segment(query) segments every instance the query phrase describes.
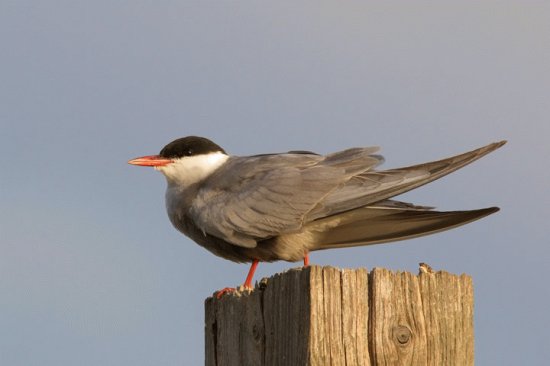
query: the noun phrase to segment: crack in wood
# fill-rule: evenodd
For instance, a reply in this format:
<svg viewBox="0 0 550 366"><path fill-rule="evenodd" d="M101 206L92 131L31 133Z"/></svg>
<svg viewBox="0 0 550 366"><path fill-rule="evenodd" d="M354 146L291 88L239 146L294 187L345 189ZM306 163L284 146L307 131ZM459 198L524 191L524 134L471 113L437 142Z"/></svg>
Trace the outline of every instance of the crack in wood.
<svg viewBox="0 0 550 366"><path fill-rule="evenodd" d="M341 270L331 267L311 266L303 269L294 269L261 281L253 292L228 294L220 299L210 298L205 301L206 327L205 342L206 350L205 365L210 366L240 365L244 366L307 365L311 366L332 365L352 366L365 365L473 365L473 285L470 277L465 275L458 276L443 272L422 272L418 276L405 272L397 272L376 268L369 273L365 269Z"/></svg>

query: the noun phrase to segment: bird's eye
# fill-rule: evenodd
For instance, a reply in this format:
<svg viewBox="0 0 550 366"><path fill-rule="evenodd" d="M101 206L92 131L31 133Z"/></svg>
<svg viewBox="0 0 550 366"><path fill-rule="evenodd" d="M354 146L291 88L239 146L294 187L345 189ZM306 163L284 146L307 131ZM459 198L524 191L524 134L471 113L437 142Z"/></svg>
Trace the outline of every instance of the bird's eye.
<svg viewBox="0 0 550 366"><path fill-rule="evenodd" d="M192 149L188 149L185 153L186 156L192 156L194 151Z"/></svg>

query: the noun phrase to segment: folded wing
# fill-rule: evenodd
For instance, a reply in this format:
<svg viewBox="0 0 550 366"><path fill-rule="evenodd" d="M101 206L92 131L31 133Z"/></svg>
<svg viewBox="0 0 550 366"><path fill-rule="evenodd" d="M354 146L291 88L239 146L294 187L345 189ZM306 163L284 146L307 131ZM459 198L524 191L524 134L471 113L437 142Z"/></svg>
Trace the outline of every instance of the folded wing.
<svg viewBox="0 0 550 366"><path fill-rule="evenodd" d="M432 162L396 169L381 171L370 170L353 177L342 187L333 191L316 207L306 217L307 222L361 207L387 199L411 190L440 178L455 171L493 151L505 144L503 140L486 146L463 154Z"/></svg>
<svg viewBox="0 0 550 366"><path fill-rule="evenodd" d="M243 158L233 157L219 170L210 177L198 194L189 212L195 222L204 232L236 245L246 247L255 247L258 241L282 234L301 230L305 215L334 190L342 186L352 177L365 172L380 163L381 157L373 154L378 148L355 148L324 156L309 154L277 154Z"/></svg>

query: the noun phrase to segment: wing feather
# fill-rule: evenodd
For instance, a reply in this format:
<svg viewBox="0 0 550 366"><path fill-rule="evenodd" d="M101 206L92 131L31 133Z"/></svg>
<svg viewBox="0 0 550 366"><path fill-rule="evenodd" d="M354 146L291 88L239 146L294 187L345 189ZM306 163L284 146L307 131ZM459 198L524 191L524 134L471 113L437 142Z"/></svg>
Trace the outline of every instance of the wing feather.
<svg viewBox="0 0 550 366"><path fill-rule="evenodd" d="M300 230L304 222L304 216L331 192L343 185L354 176L373 168L380 163L381 157L371 155L377 148L355 148L328 155L326 157L309 154L282 154L264 155L245 158L233 157L221 168L209 177L197 194L189 213L195 222L203 231L239 246L248 247L255 247L258 241L282 234Z"/></svg>
<svg viewBox="0 0 550 366"><path fill-rule="evenodd" d="M396 196L440 178L476 160L502 146L506 141L500 141L463 154L436 161L402 168L383 171L366 171L349 180L344 186L328 195L323 202L308 214L306 220L311 221L368 205Z"/></svg>
<svg viewBox="0 0 550 366"><path fill-rule="evenodd" d="M323 156L305 153L268 154L249 157L232 157L203 183L189 209L188 214L195 224L204 232L236 245L251 248L255 247L258 241L280 235L299 231L308 223L376 203L383 206L396 201L384 201L390 198L430 182L454 171L476 160L506 143L498 142L457 156L423 164L383 171L374 171L375 167L383 161L382 157L374 154L378 148L354 148Z"/></svg>

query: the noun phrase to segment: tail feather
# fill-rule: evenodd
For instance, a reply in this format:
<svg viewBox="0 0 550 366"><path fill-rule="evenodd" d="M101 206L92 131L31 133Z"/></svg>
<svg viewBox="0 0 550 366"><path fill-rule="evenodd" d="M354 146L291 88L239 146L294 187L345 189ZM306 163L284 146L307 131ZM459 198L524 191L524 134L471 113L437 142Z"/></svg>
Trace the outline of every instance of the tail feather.
<svg viewBox="0 0 550 366"><path fill-rule="evenodd" d="M392 209L385 207L365 207L319 220L313 223L311 230L318 232L318 245L314 250L349 247L376 244L407 239L436 233L466 224L498 211L499 207L493 207L475 210L441 212L428 210L408 209Z"/></svg>

